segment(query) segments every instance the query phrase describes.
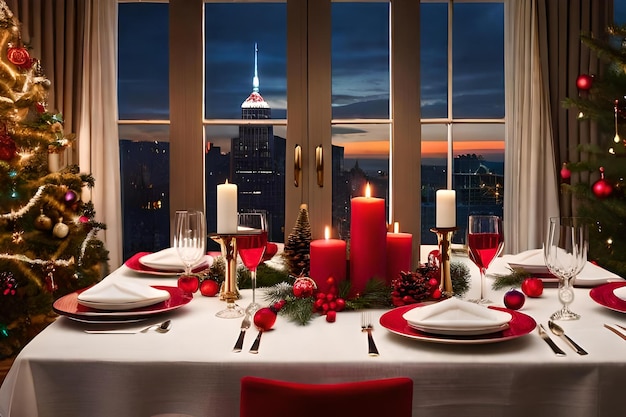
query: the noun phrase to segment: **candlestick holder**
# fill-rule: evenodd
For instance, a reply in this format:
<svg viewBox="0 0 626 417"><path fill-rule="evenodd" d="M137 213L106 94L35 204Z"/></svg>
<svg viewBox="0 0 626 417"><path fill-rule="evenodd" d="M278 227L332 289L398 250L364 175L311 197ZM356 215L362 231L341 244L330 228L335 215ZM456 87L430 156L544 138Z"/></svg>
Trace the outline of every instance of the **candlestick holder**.
<svg viewBox="0 0 626 417"><path fill-rule="evenodd" d="M453 233L459 228L455 227L444 228L436 227L429 230L437 234L440 257L440 289L443 296L450 297L454 295L450 270L451 246L451 241Z"/></svg>
<svg viewBox="0 0 626 417"><path fill-rule="evenodd" d="M216 316L222 318L236 318L244 316L244 310L234 302L240 298L237 282L237 247L236 238L237 234L212 234L211 239L220 244L221 253L225 261L225 278L220 289L219 299L227 302L226 308L217 312Z"/></svg>

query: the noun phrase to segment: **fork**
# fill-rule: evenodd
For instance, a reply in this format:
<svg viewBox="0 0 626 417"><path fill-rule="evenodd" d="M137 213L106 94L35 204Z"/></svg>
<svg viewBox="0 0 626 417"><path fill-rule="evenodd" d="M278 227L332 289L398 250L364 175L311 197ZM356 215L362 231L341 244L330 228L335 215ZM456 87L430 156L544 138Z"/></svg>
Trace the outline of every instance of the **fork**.
<svg viewBox="0 0 626 417"><path fill-rule="evenodd" d="M361 326L362 332L367 332L368 338L368 352L369 356L378 356L379 354L378 350L375 344L372 334L373 326L372 324L371 313L367 312L363 312L361 318Z"/></svg>

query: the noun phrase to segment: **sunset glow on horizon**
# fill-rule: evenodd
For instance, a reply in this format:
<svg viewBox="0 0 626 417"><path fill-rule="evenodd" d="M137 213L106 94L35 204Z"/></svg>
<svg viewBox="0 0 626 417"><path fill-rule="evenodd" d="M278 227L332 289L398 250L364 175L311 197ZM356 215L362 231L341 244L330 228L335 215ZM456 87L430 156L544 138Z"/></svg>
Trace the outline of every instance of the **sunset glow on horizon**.
<svg viewBox="0 0 626 417"><path fill-rule="evenodd" d="M349 158L388 158L389 154L389 141L368 141L366 142L351 142L342 144L344 151L344 157ZM454 154L504 154L504 141L486 141L458 141L454 142ZM447 155L447 142L441 141L423 141L421 145L422 153L423 157L438 157L443 155Z"/></svg>

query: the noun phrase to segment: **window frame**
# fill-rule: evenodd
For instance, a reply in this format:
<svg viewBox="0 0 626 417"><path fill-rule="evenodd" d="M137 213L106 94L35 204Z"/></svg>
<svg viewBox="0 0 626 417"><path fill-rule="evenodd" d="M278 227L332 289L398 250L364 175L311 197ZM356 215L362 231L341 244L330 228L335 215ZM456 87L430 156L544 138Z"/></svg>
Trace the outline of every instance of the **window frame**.
<svg viewBox="0 0 626 417"><path fill-rule="evenodd" d="M432 124L445 125L448 129L448 189L452 186L453 140L452 125L468 123L481 124L506 123L506 116L501 119L453 119L452 114L452 43L453 6L455 2L490 2L505 3L507 0L421 0L425 2L448 2L448 118L422 119L420 107L420 75L419 25L415 25L415 20L419 20L420 2L412 0L387 0L390 8L390 119L333 119L331 107L331 0L283 0L287 6L287 85L288 119L271 119L273 126L287 126L286 177L291 178L294 162L294 150L297 144L302 147L302 183L297 187L290 181L286 181L285 234L289 233L291 224L295 224L301 203L308 203L313 238L319 238L325 225L332 225L332 171L327 168L324 172L324 187L318 186L314 150L321 145L325 155L332 156L332 126L339 124L388 124L390 131L389 221L399 221L403 230L414 235L414 259L418 261L421 229L421 125ZM170 124L170 178L174 179L170 186L171 212L182 207L206 210L204 192L204 149L205 127L218 125L267 124L266 120L204 119L204 4L220 0L150 0L169 3L170 23L170 47L170 120L118 120L119 125ZM277 2L273 0L258 0L255 2ZM119 3L140 0L118 0ZM360 0L382 2L386 0Z"/></svg>

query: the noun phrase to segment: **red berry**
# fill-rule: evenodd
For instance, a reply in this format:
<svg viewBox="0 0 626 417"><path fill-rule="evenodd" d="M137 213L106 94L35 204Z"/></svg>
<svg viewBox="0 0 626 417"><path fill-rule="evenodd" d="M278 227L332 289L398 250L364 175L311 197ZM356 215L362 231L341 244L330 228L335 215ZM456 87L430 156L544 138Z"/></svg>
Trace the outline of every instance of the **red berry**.
<svg viewBox="0 0 626 417"><path fill-rule="evenodd" d="M326 295L327 302L328 300L329 302L335 299L335 295L330 293Z"/></svg>
<svg viewBox="0 0 626 417"><path fill-rule="evenodd" d="M211 279L204 279L200 285L200 291L203 296L211 297L216 296L219 290L219 286L217 282Z"/></svg>
<svg viewBox="0 0 626 417"><path fill-rule="evenodd" d="M266 331L272 328L276 320L277 314L270 308L266 307L260 309L255 313L254 318L254 323L256 327L263 331Z"/></svg>
<svg viewBox="0 0 626 417"><path fill-rule="evenodd" d="M320 310L325 302L325 300L321 299L317 299L314 303L314 309L316 310Z"/></svg>
<svg viewBox="0 0 626 417"><path fill-rule="evenodd" d="M334 311L329 311L326 316L326 321L330 323L331 323L335 322L336 318L336 312Z"/></svg>
<svg viewBox="0 0 626 417"><path fill-rule="evenodd" d="M326 297L326 294L322 292L318 292L316 296L318 300L319 299L324 299L325 301Z"/></svg>
<svg viewBox="0 0 626 417"><path fill-rule="evenodd" d="M537 278L528 278L523 281L521 286L521 290L526 296L535 298L541 296L543 292L544 287L542 279Z"/></svg>
<svg viewBox="0 0 626 417"><path fill-rule="evenodd" d="M178 278L177 286L186 293L194 293L198 290L199 286L199 280L197 276L189 276L183 275Z"/></svg>
<svg viewBox="0 0 626 417"><path fill-rule="evenodd" d="M433 298L438 299L441 297L442 293L440 289L438 288L437 288L433 291L432 296Z"/></svg>
<svg viewBox="0 0 626 417"><path fill-rule="evenodd" d="M504 303L507 308L514 310L519 310L523 306L525 301L525 297L523 293L515 289L512 289L505 293L504 298Z"/></svg>
<svg viewBox="0 0 626 417"><path fill-rule="evenodd" d="M437 279L435 278L430 278L428 282L431 287L435 287L439 285L439 283Z"/></svg>
<svg viewBox="0 0 626 417"><path fill-rule="evenodd" d="M336 306L336 311L340 312L340 311L344 310L346 304L344 299L342 298L338 298L335 300Z"/></svg>

